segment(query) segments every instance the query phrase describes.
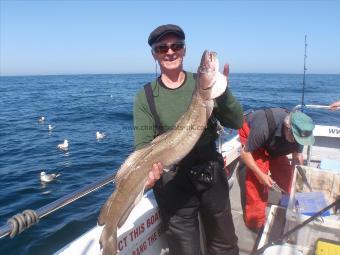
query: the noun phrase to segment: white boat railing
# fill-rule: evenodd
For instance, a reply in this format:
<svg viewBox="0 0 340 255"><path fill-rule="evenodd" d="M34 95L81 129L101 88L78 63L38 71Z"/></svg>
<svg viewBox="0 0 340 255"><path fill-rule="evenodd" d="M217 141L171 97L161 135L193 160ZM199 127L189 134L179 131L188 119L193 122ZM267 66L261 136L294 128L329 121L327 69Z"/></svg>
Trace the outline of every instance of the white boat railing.
<svg viewBox="0 0 340 255"><path fill-rule="evenodd" d="M299 105L295 106L292 110L293 111L303 108L314 109L324 109L328 110L333 109L328 105L317 105L311 104L307 104L305 105ZM334 109L339 110L340 110L340 107L337 107Z"/></svg>

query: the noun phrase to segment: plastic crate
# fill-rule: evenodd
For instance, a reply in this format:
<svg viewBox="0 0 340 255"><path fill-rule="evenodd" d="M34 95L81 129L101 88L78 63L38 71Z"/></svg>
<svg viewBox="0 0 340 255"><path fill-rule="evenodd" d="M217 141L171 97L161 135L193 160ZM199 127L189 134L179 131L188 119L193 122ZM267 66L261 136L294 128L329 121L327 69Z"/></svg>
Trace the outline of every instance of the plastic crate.
<svg viewBox="0 0 340 255"><path fill-rule="evenodd" d="M299 213L309 216L311 216L318 212L327 206L328 204L324 194L324 192L318 191L316 191L311 192L306 192L298 193L300 192L295 193L296 205L299 211ZM322 216L329 216L331 215L329 210L322 214Z"/></svg>
<svg viewBox="0 0 340 255"><path fill-rule="evenodd" d="M320 238L324 238L336 241L340 241L340 215L335 214L334 207L330 211L331 216L325 216L310 223L293 233L291 235L288 239L289 242L300 246L314 248L316 241ZM312 188L312 192L320 191L324 193L327 205L335 201L338 195L340 195L340 173L333 172L311 167L303 167L306 173L306 177ZM307 186L303 184L301 176L295 168L293 178L291 194L290 195L288 205L286 212L286 219L285 232L286 232L309 218L311 216L304 215L299 212L297 206L297 198L296 194L303 192L308 192L310 191Z"/></svg>

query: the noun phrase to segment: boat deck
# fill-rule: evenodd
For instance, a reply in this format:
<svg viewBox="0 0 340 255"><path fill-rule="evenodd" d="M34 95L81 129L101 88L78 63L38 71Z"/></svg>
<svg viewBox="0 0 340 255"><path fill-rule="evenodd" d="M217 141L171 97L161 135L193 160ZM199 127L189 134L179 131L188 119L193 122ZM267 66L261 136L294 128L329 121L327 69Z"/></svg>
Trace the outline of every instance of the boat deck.
<svg viewBox="0 0 340 255"><path fill-rule="evenodd" d="M275 215L272 219L268 230L267 236L264 238L250 230L245 226L243 218L242 201L241 197L244 196L244 191L245 169L244 165L241 163L234 173L232 177L234 181L230 193L230 199L231 201L233 218L236 229L236 233L239 238L240 255L247 255L251 253L253 249L259 248L268 242L274 240L283 234L285 229L285 225L286 209L278 206L281 195L278 191L270 190L267 211L267 217L268 219L270 208L273 204L274 209L272 210ZM329 168L333 167L336 172L337 169L340 173L340 137L336 137L316 136L316 141L310 150L311 156L310 154L309 166L317 168L330 166ZM304 148L304 156L305 162L307 165L308 153L308 149Z"/></svg>

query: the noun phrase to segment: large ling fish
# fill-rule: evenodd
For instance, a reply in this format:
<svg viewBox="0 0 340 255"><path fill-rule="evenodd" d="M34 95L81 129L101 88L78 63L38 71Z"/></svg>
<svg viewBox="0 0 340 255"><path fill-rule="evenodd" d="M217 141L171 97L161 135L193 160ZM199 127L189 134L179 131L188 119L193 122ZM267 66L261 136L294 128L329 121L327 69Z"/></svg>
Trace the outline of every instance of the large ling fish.
<svg viewBox="0 0 340 255"><path fill-rule="evenodd" d="M227 86L227 78L218 71L219 64L216 53L207 50L203 53L200 65L197 72L196 85L189 108L176 123L173 129L157 137L149 144L143 148L132 153L121 166L115 178L116 189L108 199L102 208L98 220L98 225L105 225L102 231L100 239L100 243L103 250L103 255L112 255L117 254L117 229L123 225L131 211L143 195L146 182L150 171L154 163L161 162L165 168L169 168L184 158L192 149L199 139L208 120L212 112L214 104L212 100L224 92Z"/></svg>

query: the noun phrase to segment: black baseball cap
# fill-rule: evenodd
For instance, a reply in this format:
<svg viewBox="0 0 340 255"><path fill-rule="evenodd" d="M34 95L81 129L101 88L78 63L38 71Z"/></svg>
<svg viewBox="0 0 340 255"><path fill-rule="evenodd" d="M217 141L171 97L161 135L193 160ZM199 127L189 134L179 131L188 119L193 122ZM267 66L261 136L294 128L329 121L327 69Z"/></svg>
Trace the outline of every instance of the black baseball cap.
<svg viewBox="0 0 340 255"><path fill-rule="evenodd" d="M148 44L151 46L156 42L160 40L161 38L167 34L176 34L181 40L185 40L185 36L184 32L179 26L171 24L165 24L167 25L162 25L153 30L150 34L148 40Z"/></svg>

